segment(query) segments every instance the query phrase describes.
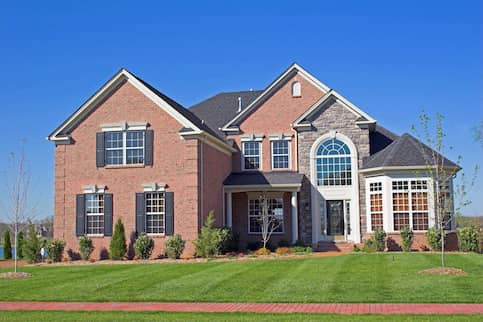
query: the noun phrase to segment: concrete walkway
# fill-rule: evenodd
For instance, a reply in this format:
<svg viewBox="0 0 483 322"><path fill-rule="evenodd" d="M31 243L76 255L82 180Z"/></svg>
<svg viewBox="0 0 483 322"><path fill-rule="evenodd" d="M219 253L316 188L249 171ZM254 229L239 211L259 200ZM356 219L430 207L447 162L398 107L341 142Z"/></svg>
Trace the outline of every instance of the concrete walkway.
<svg viewBox="0 0 483 322"><path fill-rule="evenodd" d="M96 302L0 302L0 310L6 310L15 311L22 310L29 311L36 310L59 311L158 311L181 312L244 312L267 313L324 313L347 314L483 314L483 304L388 304L325 304L293 303L190 303L168 302L104 302L100 303Z"/></svg>

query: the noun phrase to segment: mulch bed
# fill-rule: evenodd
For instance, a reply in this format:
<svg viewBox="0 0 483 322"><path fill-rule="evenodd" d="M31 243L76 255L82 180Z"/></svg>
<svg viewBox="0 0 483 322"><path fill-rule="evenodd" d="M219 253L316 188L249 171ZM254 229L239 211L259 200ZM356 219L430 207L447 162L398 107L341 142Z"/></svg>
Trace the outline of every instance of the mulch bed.
<svg viewBox="0 0 483 322"><path fill-rule="evenodd" d="M30 273L20 272L14 273L16 272L5 272L7 273L2 273L0 274L0 278L7 279L15 279L28 278L32 276Z"/></svg>
<svg viewBox="0 0 483 322"><path fill-rule="evenodd" d="M467 273L461 269L456 268L452 267L446 267L444 268L440 267L436 267L438 268L433 268L424 270L419 272L419 274L436 275L467 275Z"/></svg>

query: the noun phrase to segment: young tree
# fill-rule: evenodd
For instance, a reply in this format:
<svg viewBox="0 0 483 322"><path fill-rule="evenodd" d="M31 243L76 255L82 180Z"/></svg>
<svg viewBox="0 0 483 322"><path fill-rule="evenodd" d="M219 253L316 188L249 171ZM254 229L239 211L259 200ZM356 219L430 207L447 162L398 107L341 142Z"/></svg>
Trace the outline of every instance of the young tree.
<svg viewBox="0 0 483 322"><path fill-rule="evenodd" d="M31 175L25 153L24 143L23 141L18 156L12 153L9 159L9 167L6 173L6 177L4 186L6 197L6 204L4 206L7 218L13 228L15 248L14 261L14 271L17 272L18 246L18 235L22 227L20 226L32 221L34 217L35 209L31 201L30 195L31 191Z"/></svg>
<svg viewBox="0 0 483 322"><path fill-rule="evenodd" d="M115 225L114 231L109 247L110 258L113 260L121 260L125 255L127 251L125 232L124 226L120 218Z"/></svg>
<svg viewBox="0 0 483 322"><path fill-rule="evenodd" d="M429 117L423 110L419 117L419 129L413 126L413 131L421 143L419 147L426 161L425 171L434 181L432 203L434 212L436 219L436 225L441 236L441 266L444 271L445 265L445 230L447 226L451 224L453 214L471 202L467 198L467 185L464 173L461 173L460 184L453 190L456 197L450 195L451 191L452 181L461 168L453 164L444 157L445 151L453 149L446 146L445 140L446 134L443 127L444 116L437 112L433 123ZM476 165L474 172L473 179L470 186L474 185L474 179L478 170ZM456 164L460 164L462 158L458 156ZM455 207L454 199L457 199L457 206Z"/></svg>
<svg viewBox="0 0 483 322"><path fill-rule="evenodd" d="M4 244L3 248L4 252L4 259L11 259L12 257L12 248L10 236L10 231L11 230L7 229L4 234Z"/></svg>
<svg viewBox="0 0 483 322"><path fill-rule="evenodd" d="M259 219L263 248L267 248L266 247L270 239L272 234L280 227L281 221L277 214L272 213L271 215L269 212L269 200L264 192L259 198L260 211L261 211Z"/></svg>

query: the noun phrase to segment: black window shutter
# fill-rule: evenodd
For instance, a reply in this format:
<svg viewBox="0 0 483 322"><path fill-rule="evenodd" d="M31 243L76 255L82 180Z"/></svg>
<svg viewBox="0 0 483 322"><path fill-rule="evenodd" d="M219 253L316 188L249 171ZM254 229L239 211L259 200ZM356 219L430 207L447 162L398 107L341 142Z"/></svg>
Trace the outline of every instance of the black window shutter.
<svg viewBox="0 0 483 322"><path fill-rule="evenodd" d="M85 195L83 194L77 194L76 197L76 236L81 236L85 235L85 224L86 226L85 219Z"/></svg>
<svg viewBox="0 0 483 322"><path fill-rule="evenodd" d="M104 194L104 235L107 236L112 236L113 216L113 195L111 194Z"/></svg>
<svg viewBox="0 0 483 322"><path fill-rule="evenodd" d="M136 201L135 199L136 207L136 231L138 235L139 235L144 232L145 232L145 194L143 193L136 193Z"/></svg>
<svg viewBox="0 0 483 322"><path fill-rule="evenodd" d="M170 236L174 234L174 193L172 192L165 192L165 235Z"/></svg>
<svg viewBox="0 0 483 322"><path fill-rule="evenodd" d="M104 132L98 132L100 133L96 133L96 166L99 167L104 167L105 165L105 143Z"/></svg>
<svg viewBox="0 0 483 322"><path fill-rule="evenodd" d="M145 135L145 147L144 152L145 150L145 157L144 161L145 165L153 166L153 147L154 135L154 131L152 130L146 130Z"/></svg>

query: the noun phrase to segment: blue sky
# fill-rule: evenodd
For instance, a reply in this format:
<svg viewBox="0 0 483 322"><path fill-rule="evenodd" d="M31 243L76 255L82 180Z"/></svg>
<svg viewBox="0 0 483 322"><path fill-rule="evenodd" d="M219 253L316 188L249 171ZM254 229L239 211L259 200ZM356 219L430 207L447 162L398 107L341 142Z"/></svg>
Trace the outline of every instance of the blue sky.
<svg viewBox="0 0 483 322"><path fill-rule="evenodd" d="M25 138L27 156L31 163L34 190L40 218L53 213L53 145L45 140L46 136L121 67L125 67L184 105L189 106L221 91L263 89L293 61L299 63L330 87L334 88L390 129L397 133L409 132L422 108L430 113L441 112L446 118L447 143L455 148L446 155L453 159L460 153L463 157L462 165L468 170L478 163L482 166L483 149L472 139L470 129L483 119L483 26L482 1L198 1L113 2L91 1L37 1L30 3L11 1L3 3L0 13L0 116L4 133L0 149L0 172L6 168L8 152L18 152L21 139ZM473 204L463 210L465 214L483 214L483 173L470 194Z"/></svg>

